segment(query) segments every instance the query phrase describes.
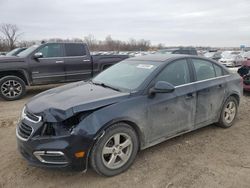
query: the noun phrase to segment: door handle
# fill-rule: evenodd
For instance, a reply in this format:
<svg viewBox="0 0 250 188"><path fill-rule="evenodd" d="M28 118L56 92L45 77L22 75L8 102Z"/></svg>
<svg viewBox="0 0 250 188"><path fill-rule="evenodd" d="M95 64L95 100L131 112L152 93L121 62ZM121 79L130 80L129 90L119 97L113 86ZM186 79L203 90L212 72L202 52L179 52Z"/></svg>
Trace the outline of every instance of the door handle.
<svg viewBox="0 0 250 188"><path fill-rule="evenodd" d="M219 88L223 88L223 86L224 85L220 84L216 87Z"/></svg>
<svg viewBox="0 0 250 188"><path fill-rule="evenodd" d="M86 59L88 60L83 60L83 62L89 62L91 60Z"/></svg>
<svg viewBox="0 0 250 188"><path fill-rule="evenodd" d="M64 63L64 61L57 61L54 63L61 64L59 63Z"/></svg>
<svg viewBox="0 0 250 188"><path fill-rule="evenodd" d="M194 96L194 94L192 93L188 93L185 98L187 100L192 99Z"/></svg>

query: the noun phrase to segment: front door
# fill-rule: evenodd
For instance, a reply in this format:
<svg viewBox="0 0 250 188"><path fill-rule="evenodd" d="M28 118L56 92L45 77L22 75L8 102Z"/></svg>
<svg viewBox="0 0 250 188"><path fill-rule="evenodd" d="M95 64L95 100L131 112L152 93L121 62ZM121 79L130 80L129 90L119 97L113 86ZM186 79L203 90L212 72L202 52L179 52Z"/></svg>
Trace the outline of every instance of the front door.
<svg viewBox="0 0 250 188"><path fill-rule="evenodd" d="M30 66L32 73L33 82L36 84L54 83L63 82L65 81L64 60L63 62L63 45L61 44L56 44L50 43L52 44L46 44L39 49L35 52L33 53L41 53L43 57L35 59L32 55Z"/></svg>
<svg viewBox="0 0 250 188"><path fill-rule="evenodd" d="M151 136L151 142L160 139L164 139L193 129L194 123L195 112L196 102L196 97L195 88L192 86L189 66L185 58L181 60L177 60L167 65L165 69L157 76L154 82L161 81L165 81L170 83L175 86L175 91L171 93L158 93L152 98L148 98L148 122L151 127L152 132Z"/></svg>

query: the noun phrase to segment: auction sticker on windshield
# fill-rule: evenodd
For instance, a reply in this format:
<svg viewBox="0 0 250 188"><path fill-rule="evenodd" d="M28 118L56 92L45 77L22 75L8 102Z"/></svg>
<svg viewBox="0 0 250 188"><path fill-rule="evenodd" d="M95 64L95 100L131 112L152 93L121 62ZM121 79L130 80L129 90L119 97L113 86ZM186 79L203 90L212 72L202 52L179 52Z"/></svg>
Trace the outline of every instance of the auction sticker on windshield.
<svg viewBox="0 0 250 188"><path fill-rule="evenodd" d="M153 65L144 64L141 64L137 65L137 68L147 69L151 69L155 66Z"/></svg>

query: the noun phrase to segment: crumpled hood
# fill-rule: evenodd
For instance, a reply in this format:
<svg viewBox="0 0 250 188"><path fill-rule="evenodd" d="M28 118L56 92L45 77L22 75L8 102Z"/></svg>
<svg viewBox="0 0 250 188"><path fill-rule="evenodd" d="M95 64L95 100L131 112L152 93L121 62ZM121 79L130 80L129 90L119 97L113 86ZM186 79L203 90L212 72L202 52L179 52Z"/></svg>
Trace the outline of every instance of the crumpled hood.
<svg viewBox="0 0 250 188"><path fill-rule="evenodd" d="M11 57L2 56L4 57L0 57L0 63L15 62L24 62L24 58L19 57L15 56Z"/></svg>
<svg viewBox="0 0 250 188"><path fill-rule="evenodd" d="M72 116L76 113L85 111L92 110L102 107L116 103L128 97L130 93L123 93L89 83L81 81L81 82L74 83L63 86L46 91L32 98L26 105L28 111L35 114L43 117L47 121L51 122L55 122L62 121Z"/></svg>

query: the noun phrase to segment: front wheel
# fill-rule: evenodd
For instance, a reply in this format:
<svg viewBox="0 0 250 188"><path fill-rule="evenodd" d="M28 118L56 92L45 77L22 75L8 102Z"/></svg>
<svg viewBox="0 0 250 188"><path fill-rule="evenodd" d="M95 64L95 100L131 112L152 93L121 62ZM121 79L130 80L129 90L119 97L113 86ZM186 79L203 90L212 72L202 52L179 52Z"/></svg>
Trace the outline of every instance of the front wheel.
<svg viewBox="0 0 250 188"><path fill-rule="evenodd" d="M136 156L139 146L137 135L131 126L124 123L120 123L113 125L106 130L104 136L100 138L94 146L92 150L90 159L92 168L98 173L105 176L113 176L121 173L128 169L133 162Z"/></svg>
<svg viewBox="0 0 250 188"><path fill-rule="evenodd" d="M228 128L232 126L235 120L236 116L238 112L238 102L235 97L229 97L226 101L222 109L220 117L218 124L218 126L225 128Z"/></svg>
<svg viewBox="0 0 250 188"><path fill-rule="evenodd" d="M15 100L19 99L25 95L26 91L25 83L21 78L14 76L7 76L0 79L0 97L4 98L3 99L11 101L11 100Z"/></svg>

